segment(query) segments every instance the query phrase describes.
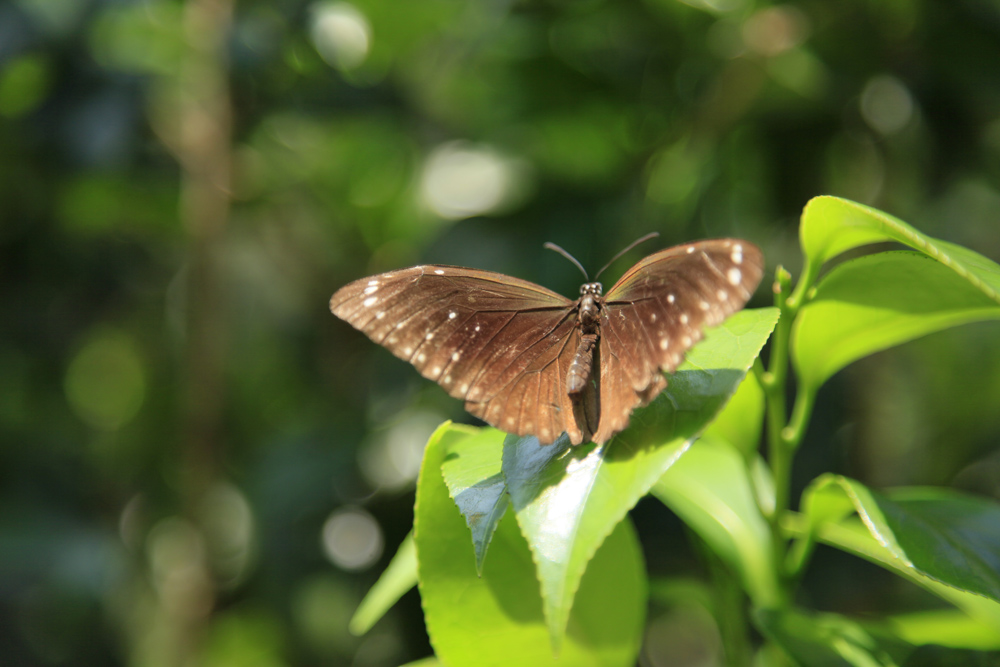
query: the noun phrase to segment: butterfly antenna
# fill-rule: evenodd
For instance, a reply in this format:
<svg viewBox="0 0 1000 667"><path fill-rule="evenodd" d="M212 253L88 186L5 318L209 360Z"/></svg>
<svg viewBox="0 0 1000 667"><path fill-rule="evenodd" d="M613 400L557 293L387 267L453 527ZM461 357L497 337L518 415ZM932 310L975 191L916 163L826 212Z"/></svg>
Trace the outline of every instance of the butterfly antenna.
<svg viewBox="0 0 1000 667"><path fill-rule="evenodd" d="M659 232L652 232L633 242L628 246L613 257L596 275L594 280L597 280L598 277L618 259L636 246L646 241L659 236Z"/></svg>
<svg viewBox="0 0 1000 667"><path fill-rule="evenodd" d="M583 274L587 282L590 281L589 277L583 266L574 257L561 247L551 242L546 242L543 247L557 252L572 262Z"/></svg>

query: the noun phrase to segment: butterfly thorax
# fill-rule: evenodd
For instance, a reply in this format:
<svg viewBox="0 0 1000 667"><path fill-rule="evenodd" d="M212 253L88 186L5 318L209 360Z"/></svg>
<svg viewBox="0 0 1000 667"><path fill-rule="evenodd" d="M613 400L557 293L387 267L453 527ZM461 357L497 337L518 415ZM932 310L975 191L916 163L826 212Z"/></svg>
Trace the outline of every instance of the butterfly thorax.
<svg viewBox="0 0 1000 667"><path fill-rule="evenodd" d="M602 284L598 282L584 283L580 289L581 297L579 301L579 307L578 316L584 334L597 333L597 326L599 319L599 311L600 305L599 300L603 291Z"/></svg>
<svg viewBox="0 0 1000 667"><path fill-rule="evenodd" d="M581 295L578 308L578 319L582 337L569 368L567 376L567 385L568 393L572 395L578 394L584 390L592 374L594 352L599 336L600 300L603 289L601 283L593 282L582 285L580 289Z"/></svg>

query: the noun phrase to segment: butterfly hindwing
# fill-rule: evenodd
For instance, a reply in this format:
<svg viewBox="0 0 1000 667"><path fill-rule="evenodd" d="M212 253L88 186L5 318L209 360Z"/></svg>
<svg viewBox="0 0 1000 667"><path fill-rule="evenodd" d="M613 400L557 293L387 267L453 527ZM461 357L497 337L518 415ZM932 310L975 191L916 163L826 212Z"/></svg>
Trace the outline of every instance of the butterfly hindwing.
<svg viewBox="0 0 1000 667"><path fill-rule="evenodd" d="M631 410L650 402L667 385L662 372L673 372L683 359L685 352L701 339L705 328L716 325L744 306L763 276L763 257L756 246L740 240L722 239L675 247L650 255L631 268L611 289L605 298L601 322L601 409L600 426L593 439L602 443L627 426Z"/></svg>

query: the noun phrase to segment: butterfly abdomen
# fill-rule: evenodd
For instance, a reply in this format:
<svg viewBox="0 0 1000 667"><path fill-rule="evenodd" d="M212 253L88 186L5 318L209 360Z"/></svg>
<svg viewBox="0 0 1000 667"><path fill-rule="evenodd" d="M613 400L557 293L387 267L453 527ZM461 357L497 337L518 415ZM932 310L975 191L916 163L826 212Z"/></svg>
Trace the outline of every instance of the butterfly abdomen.
<svg viewBox="0 0 1000 667"><path fill-rule="evenodd" d="M585 333L582 338L567 372L567 390L570 395L577 394L584 390L592 372L594 352L598 339L597 333Z"/></svg>

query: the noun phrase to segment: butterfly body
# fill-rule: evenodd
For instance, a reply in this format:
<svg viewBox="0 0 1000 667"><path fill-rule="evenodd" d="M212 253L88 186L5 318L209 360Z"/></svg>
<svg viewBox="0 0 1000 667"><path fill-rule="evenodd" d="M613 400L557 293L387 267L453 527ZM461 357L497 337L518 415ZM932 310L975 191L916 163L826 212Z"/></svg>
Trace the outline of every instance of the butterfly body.
<svg viewBox="0 0 1000 667"><path fill-rule="evenodd" d="M355 281L338 290L331 299L331 310L464 402L466 410L498 428L519 435L535 435L543 445L553 442L564 431L575 445L590 440L601 444L626 427L632 410L651 401L667 385L663 373L673 371L707 326L713 326L745 304L763 275L763 258L757 246L735 239L720 239L679 246L652 254L633 266L604 297L600 283L586 283L575 302L531 282L491 272L461 267L429 265L389 272Z"/></svg>

